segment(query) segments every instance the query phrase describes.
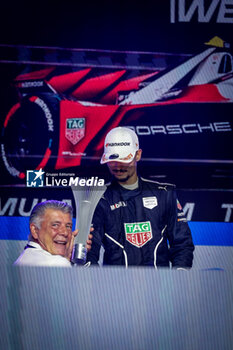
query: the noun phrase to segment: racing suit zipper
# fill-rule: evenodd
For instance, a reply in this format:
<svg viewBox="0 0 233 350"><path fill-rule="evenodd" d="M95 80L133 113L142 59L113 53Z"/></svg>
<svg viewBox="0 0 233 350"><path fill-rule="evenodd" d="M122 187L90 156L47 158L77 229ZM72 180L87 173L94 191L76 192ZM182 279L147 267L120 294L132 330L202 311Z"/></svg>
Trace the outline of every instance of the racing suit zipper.
<svg viewBox="0 0 233 350"><path fill-rule="evenodd" d="M166 224L165 227L162 229L161 234L162 237L161 238L157 244L154 250L154 266L156 270L157 268L157 261L156 263L157 257L157 251L159 246L163 240L164 237L163 234L167 226Z"/></svg>
<svg viewBox="0 0 233 350"><path fill-rule="evenodd" d="M122 245L106 233L105 234L106 238L107 237L120 247L123 251L125 262L125 267L128 268L128 262L127 255L124 249L124 246Z"/></svg>

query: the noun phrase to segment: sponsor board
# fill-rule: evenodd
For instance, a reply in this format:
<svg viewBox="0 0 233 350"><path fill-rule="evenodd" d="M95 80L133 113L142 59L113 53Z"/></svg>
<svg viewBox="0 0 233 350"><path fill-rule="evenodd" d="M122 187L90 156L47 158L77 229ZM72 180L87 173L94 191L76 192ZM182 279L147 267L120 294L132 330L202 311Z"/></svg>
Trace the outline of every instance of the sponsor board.
<svg viewBox="0 0 233 350"><path fill-rule="evenodd" d="M170 135L195 134L200 133L198 134L207 133L219 133L232 132L232 127L230 121L225 121L223 122L210 122L206 124L194 122L186 124L181 124L159 125L142 125L138 126L130 127L132 129L136 132L138 136L149 135L155 135L159 134Z"/></svg>
<svg viewBox="0 0 233 350"><path fill-rule="evenodd" d="M196 19L197 22L202 23L207 23L214 22L220 24L220 23L229 24L233 24L232 0L213 0L209 1L201 0L191 0L193 1L185 0L170 0L170 23L174 23L178 22L189 23Z"/></svg>
<svg viewBox="0 0 233 350"><path fill-rule="evenodd" d="M144 157L150 162L151 167L156 167L156 161L172 163L174 161L186 161L198 167L201 162L210 162L226 166L232 170L232 135L233 131L232 114L232 73L232 53L226 47L226 39L212 36L207 39L199 38L198 51L193 50L192 54L178 54L180 58L177 63L177 53L135 52L122 53L93 50L91 57L100 62L102 61L111 62L110 66L93 67L87 60L84 67L62 69L55 66L51 69L35 69L27 66L12 82L6 77L2 85L11 86L18 97L18 89L25 97L21 100L14 96L14 103L6 96L1 97L5 105L1 115L3 125L1 147L0 147L3 169L0 175L6 184L24 180L26 170L43 168L47 171L71 168L88 164L100 159L103 149L104 137L113 126L129 126L137 133ZM210 7L203 1L174 0L173 5L183 13L183 19L192 18L197 13L205 19L216 11L229 15L228 2L212 0ZM84 50L80 56L88 58L88 52ZM41 54L45 59L48 54L41 49ZM123 70L118 67L120 57ZM218 188L223 188L224 179ZM190 41L185 40L183 48ZM194 175L191 182L197 181ZM30 71L25 75L24 70ZM107 145L114 146L115 142ZM207 173L208 179L212 176Z"/></svg>
<svg viewBox="0 0 233 350"><path fill-rule="evenodd" d="M233 222L233 210L232 191L205 190L179 190L178 188L177 193L179 201L182 205L183 211L188 221L207 222L223 222L228 223ZM67 186L57 186L45 187L33 187L1 187L0 202L0 216L29 216L33 206L39 202L51 199L55 199L65 201L71 204L75 209L75 205L71 187ZM110 209L114 210L127 205L127 201L121 201L112 205Z"/></svg>

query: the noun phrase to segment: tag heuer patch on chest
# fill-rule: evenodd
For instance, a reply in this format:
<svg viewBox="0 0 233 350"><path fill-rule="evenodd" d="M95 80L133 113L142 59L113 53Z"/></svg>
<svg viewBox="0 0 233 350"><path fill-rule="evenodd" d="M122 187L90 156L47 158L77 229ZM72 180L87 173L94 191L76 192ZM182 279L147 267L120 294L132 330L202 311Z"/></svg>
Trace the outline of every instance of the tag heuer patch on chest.
<svg viewBox="0 0 233 350"><path fill-rule="evenodd" d="M157 197L155 196L151 196L153 197L144 197L142 198L143 202L143 205L145 208L152 209L158 205Z"/></svg>
<svg viewBox="0 0 233 350"><path fill-rule="evenodd" d="M129 223L125 223L124 225L126 237L126 240L132 244L137 247L141 247L147 243L148 241L152 239L152 230L150 221L146 221L148 222Z"/></svg>
<svg viewBox="0 0 233 350"><path fill-rule="evenodd" d="M67 121L66 122L65 137L74 145L76 145L85 135L85 118L69 118L65 120Z"/></svg>

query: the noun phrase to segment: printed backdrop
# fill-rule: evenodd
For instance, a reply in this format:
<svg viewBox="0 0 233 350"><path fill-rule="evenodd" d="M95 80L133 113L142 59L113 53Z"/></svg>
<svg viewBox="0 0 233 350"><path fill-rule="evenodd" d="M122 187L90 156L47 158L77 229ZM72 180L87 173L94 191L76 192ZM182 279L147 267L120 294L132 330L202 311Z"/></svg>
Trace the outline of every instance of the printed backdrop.
<svg viewBox="0 0 233 350"><path fill-rule="evenodd" d="M56 34L45 25L38 36L36 22L30 22L30 31L26 31L25 14L22 15L18 33L13 33L11 27L0 46L1 99L0 114L1 137L0 208L1 236L2 242L6 240L26 240L28 232L27 221L31 209L38 201L51 198L73 200L69 189L51 185L44 188L26 187L27 170L43 171L46 177L54 178L72 175L77 176L93 176L109 180L107 168L99 164L105 135L113 127L120 125L132 128L138 135L143 154L139 167L140 174L155 181L176 183L180 201L192 228L195 244L202 245L232 247L233 203L232 199L233 183L233 73L232 46L233 2L229 0L216 1L186 0L170 0L162 3L137 5L130 1L124 7L121 3L110 9L109 4L100 8L96 4L90 7L86 17L80 18L85 6L77 13L64 14L62 27L54 22L53 28L57 29ZM62 9L58 6L56 10L56 19L63 17ZM43 16L50 16L52 9L48 6L48 10ZM72 21L76 14L80 25ZM46 28L52 35L45 35ZM83 23L89 17L88 26ZM43 15L38 8L37 16Z"/></svg>

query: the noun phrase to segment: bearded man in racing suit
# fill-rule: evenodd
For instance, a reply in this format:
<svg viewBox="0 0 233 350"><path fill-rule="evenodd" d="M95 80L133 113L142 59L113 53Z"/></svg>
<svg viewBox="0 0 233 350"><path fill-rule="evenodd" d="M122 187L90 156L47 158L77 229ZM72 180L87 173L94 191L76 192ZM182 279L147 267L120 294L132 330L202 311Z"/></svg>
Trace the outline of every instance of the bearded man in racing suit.
<svg viewBox="0 0 233 350"><path fill-rule="evenodd" d="M93 235L92 248L86 259L93 264L98 264L101 244L104 248L103 265L141 266L164 267L173 267L179 269L186 269L192 267L194 247L190 230L180 204L177 199L174 185L160 183L144 179L137 175L137 163L141 158L142 151L139 147L138 137L133 130L123 127L118 127L111 130L105 138L104 153L101 159L102 164L107 163L109 169L114 178L111 184L107 185L107 189L98 204L93 217Z"/></svg>

